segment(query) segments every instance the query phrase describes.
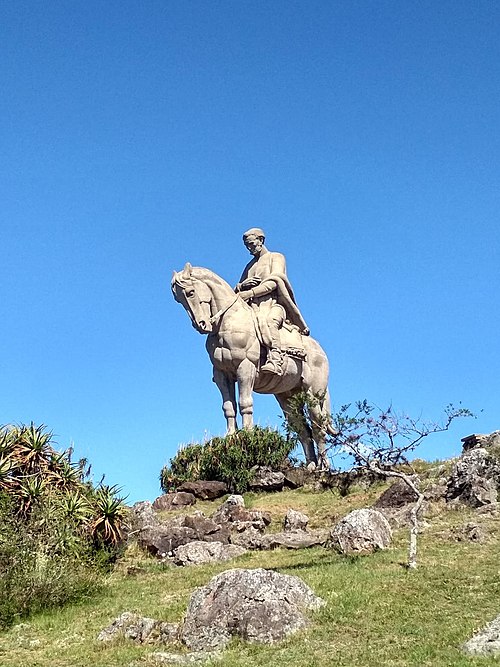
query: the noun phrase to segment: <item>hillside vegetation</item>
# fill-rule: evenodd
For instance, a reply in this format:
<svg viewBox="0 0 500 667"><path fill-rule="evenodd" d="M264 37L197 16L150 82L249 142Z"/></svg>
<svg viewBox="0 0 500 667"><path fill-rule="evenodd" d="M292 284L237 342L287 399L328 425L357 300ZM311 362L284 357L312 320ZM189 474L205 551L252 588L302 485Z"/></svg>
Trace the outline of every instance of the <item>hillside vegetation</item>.
<svg viewBox="0 0 500 667"><path fill-rule="evenodd" d="M154 647L134 645L129 639L107 644L96 641L98 633L125 610L172 622L181 620L193 588L206 584L212 576L231 567L264 567L301 577L327 604L322 610L312 615L310 628L279 644L264 646L235 641L224 651L218 664L224 667L262 666L285 667L299 665L305 667L407 665L437 667L499 664L494 658L468 658L460 652L461 644L500 612L500 574L499 547L500 519L494 513L479 514L469 509L447 509L435 506L419 538L419 569L410 572L402 565L407 559L408 529L396 530L392 547L369 556L345 557L325 548L250 552L230 563L182 568L147 557L134 545L129 546L105 581L97 597L82 600L61 610L39 613L0 634L0 666L7 667L140 667L156 664L151 657ZM304 489L271 494L245 494L247 507L267 510L273 518L270 530L277 530L289 507L309 514L311 527L329 526L353 509L371 505L388 485L380 483L365 491L354 488L344 497L333 491L316 492ZM469 520L479 524L487 536L483 544L465 539L463 527ZM220 505L220 501L200 502L195 506L209 515Z"/></svg>

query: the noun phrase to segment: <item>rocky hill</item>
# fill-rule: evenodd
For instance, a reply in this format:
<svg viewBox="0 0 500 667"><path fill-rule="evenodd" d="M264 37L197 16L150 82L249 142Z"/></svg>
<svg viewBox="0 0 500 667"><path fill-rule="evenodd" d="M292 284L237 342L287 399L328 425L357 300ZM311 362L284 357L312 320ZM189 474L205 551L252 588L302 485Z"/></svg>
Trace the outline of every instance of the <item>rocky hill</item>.
<svg viewBox="0 0 500 667"><path fill-rule="evenodd" d="M498 434L467 441L460 459L432 464L415 461L414 469L425 499L419 521L417 570L407 570L409 512L415 500L407 487L367 477L356 479L352 485L327 484L324 476L310 475L302 486L270 492L256 491L240 496L217 495L225 489L189 488L181 496L135 505L128 546L98 598L34 617L0 635L0 665L7 667L32 667L65 666L139 667L144 665L210 663L231 667L247 665L361 666L384 665L454 666L499 664L493 653L498 649L500 586L498 558L500 537ZM470 638L492 621L485 641Z"/></svg>

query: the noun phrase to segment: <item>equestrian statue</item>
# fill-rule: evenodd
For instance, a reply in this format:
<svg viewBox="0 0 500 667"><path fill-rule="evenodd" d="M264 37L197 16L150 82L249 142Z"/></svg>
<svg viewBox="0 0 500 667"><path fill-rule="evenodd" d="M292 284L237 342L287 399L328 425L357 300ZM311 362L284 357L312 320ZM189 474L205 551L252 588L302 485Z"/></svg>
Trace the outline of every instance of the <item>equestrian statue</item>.
<svg viewBox="0 0 500 667"><path fill-rule="evenodd" d="M262 394L274 394L287 419L293 413L293 422L304 450L306 461L322 468L329 468L325 444L327 433L333 434L328 386L328 358L318 342L312 337L298 307L287 275L285 257L280 253L270 251L264 246L265 236L261 228L252 228L243 235L244 244L252 256L234 290L220 277L208 269L186 265L182 271L174 273L171 284L174 299L183 305L195 329L207 336L206 347L213 365L213 379L221 392L228 433L234 433L237 427L236 404L238 406L243 428L253 428L253 391ZM298 407L293 400L298 394L303 401ZM306 401L311 422L307 420L304 411ZM238 388L238 398L236 402L236 384Z"/></svg>

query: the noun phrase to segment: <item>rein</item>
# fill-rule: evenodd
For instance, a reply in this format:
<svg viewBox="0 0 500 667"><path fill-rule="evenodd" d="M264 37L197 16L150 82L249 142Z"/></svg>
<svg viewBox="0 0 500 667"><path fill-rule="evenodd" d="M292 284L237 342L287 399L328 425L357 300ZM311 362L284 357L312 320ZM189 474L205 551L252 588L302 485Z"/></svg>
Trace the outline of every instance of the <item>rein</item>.
<svg viewBox="0 0 500 667"><path fill-rule="evenodd" d="M239 296L237 293L236 295L232 301L226 306L221 309L216 313L212 316L211 316L209 320L210 324L212 324L217 320L221 318L236 302L238 300Z"/></svg>

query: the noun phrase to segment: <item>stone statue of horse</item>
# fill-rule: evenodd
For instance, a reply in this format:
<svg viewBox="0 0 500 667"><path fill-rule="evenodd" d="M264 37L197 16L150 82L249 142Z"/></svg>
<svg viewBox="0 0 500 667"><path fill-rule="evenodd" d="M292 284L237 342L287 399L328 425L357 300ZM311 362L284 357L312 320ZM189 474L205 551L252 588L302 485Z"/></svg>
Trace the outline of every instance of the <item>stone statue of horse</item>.
<svg viewBox="0 0 500 667"><path fill-rule="evenodd" d="M307 402L312 424L308 424L301 406L297 420L297 407L293 407L293 420L305 453L307 463L313 462L323 468L329 467L325 449L326 432L332 432L330 424L330 403L328 389L328 360L325 353L316 340L309 336L300 336L297 331L292 332L301 342L303 352L302 357L285 355L282 376L260 371L260 367L266 355L257 336L252 307L236 294L227 282L210 270L187 264L181 272L174 272L171 284L175 300L182 304L189 316L195 329L207 336L206 347L213 365L213 379L221 392L228 433L233 433L237 429L236 408L236 383L238 387L238 405L243 428L251 428L253 424L253 391L263 394L274 394L287 419L292 408L291 399L298 394L302 397L312 397Z"/></svg>

